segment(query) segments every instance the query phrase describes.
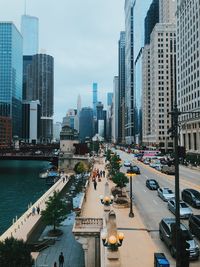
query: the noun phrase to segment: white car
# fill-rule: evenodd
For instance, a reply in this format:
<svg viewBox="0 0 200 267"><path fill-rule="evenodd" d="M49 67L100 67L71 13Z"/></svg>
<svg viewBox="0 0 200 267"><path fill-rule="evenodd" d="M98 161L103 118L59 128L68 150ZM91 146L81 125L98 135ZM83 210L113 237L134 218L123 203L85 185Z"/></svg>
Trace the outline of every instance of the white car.
<svg viewBox="0 0 200 267"><path fill-rule="evenodd" d="M168 188L164 187L160 188L158 188L157 193L158 191L158 196L162 199L164 200L162 201L166 201L170 200L170 199L175 197L175 196L172 190Z"/></svg>
<svg viewBox="0 0 200 267"><path fill-rule="evenodd" d="M131 166L131 162L129 161L124 161L124 167L130 167Z"/></svg>

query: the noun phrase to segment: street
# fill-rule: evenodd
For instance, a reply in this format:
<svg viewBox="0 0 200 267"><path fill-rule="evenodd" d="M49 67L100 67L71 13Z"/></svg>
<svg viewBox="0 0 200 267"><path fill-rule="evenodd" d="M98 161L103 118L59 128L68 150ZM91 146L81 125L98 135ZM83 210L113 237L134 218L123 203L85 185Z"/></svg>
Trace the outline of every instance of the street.
<svg viewBox="0 0 200 267"><path fill-rule="evenodd" d="M167 202L165 202L157 195L157 191L153 191L149 190L146 186L146 179L152 178L157 180L161 188L162 187L168 187L174 191L175 186L174 183L174 176L170 175L167 175L155 170L147 165L145 165L133 157L133 155L118 150L117 152L120 156L122 160L122 165L124 160L132 161L131 162L139 167L141 171L141 175L134 176L133 181L133 196L134 194L133 209L137 208L146 227L149 231L152 238L160 249L160 252L164 252L166 256L175 267L175 260L171 256L168 249L164 243L160 240L158 231L159 227L158 225L163 217L174 217L174 215L168 210L167 206ZM200 191L200 172L196 170L192 170L186 167L180 166L180 191L186 188L193 188ZM199 266L199 260L191 263L190 262L190 266ZM200 210L192 208L194 214L200 214ZM122 166L121 171L126 172L127 168ZM184 224L188 225L188 220L181 220ZM197 241L200 246L199 239ZM129 188L129 185L126 186Z"/></svg>

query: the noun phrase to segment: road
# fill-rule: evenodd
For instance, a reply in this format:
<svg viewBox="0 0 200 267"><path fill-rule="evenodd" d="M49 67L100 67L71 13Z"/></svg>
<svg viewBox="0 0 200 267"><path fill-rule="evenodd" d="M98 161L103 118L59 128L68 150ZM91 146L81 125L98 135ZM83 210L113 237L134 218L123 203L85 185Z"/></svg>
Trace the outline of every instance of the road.
<svg viewBox="0 0 200 267"><path fill-rule="evenodd" d="M156 245L160 248L160 252L164 252L167 257L171 263L171 267L175 266L175 260L171 256L167 248L164 243L160 240L158 231L158 227L159 223L163 217L174 217L174 215L167 209L167 203L157 196L157 191L152 191L147 188L145 184L147 179L152 178L156 179L159 183L160 187L168 187L174 191L175 187L174 182L174 176L164 174L160 172L155 170L147 165L145 165L134 159L133 155L118 150L117 153L121 156L122 161L127 160L135 163L139 167L141 171L141 175L135 176L133 180L133 185L134 203L133 207L137 208L145 225L148 230L150 230L150 234ZM192 170L186 167L180 166L180 190L183 190L185 188L193 188L200 191L200 171ZM195 267L200 266L200 260L190 263L190 266ZM200 210L192 208L194 214L200 214ZM121 171L126 172L127 168L122 166ZM188 225L188 220L181 220L184 224ZM197 239L197 241L200 247L200 243Z"/></svg>

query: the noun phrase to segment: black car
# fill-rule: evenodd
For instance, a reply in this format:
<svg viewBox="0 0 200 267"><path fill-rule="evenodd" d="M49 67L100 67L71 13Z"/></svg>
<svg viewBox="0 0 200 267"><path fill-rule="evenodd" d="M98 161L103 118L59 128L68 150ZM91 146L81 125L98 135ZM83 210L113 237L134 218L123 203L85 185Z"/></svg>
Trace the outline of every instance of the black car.
<svg viewBox="0 0 200 267"><path fill-rule="evenodd" d="M175 218L163 218L159 224L159 231L160 239L166 244L169 249L172 256L175 257L176 255L176 249L174 245L173 244L174 237L172 233L173 233L172 228L172 224L175 224L176 221ZM190 254L189 255L190 260L197 260L199 257L199 247L189 230L187 229L185 225L181 223L180 226L180 227L183 232L189 246L188 251L189 249Z"/></svg>
<svg viewBox="0 0 200 267"><path fill-rule="evenodd" d="M200 208L200 192L196 191L198 190L190 189L184 189L182 192L182 200L186 202L192 206L192 207L196 208Z"/></svg>
<svg viewBox="0 0 200 267"><path fill-rule="evenodd" d="M200 215L191 215L189 219L189 228L192 234L194 234L200 241Z"/></svg>
<svg viewBox="0 0 200 267"><path fill-rule="evenodd" d="M156 190L160 187L159 186L158 182L154 179L147 179L146 182L146 186L151 190Z"/></svg>
<svg viewBox="0 0 200 267"><path fill-rule="evenodd" d="M133 173L138 174L140 174L140 170L138 166L134 165L130 167L131 171L133 171Z"/></svg>

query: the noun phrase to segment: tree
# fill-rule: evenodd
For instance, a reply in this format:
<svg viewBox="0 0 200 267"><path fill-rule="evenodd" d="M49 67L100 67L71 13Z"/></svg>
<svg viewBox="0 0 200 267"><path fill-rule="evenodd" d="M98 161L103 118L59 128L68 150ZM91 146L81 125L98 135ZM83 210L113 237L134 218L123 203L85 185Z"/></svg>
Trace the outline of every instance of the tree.
<svg viewBox="0 0 200 267"><path fill-rule="evenodd" d="M109 173L112 177L113 176L117 173L119 172L121 166L120 163L120 159L119 157L116 153L112 156L111 156L110 160Z"/></svg>
<svg viewBox="0 0 200 267"><path fill-rule="evenodd" d="M88 168L83 162L79 162L75 165L74 170L76 174L80 174L85 172L89 169Z"/></svg>
<svg viewBox="0 0 200 267"><path fill-rule="evenodd" d="M122 188L126 186L126 185L129 181L125 174L121 172L119 172L115 174L112 178L113 182L117 185L115 186Z"/></svg>
<svg viewBox="0 0 200 267"><path fill-rule="evenodd" d="M43 218L43 219L47 225L52 225L53 227L53 233L56 233L56 227L59 227L61 222L67 217L67 206L64 202L60 197L60 193L56 191L55 190L53 196L50 196L48 201L45 202L46 206L46 209L41 213Z"/></svg>
<svg viewBox="0 0 200 267"><path fill-rule="evenodd" d="M33 260L31 256L31 251L27 244L22 240L18 240L12 237L8 238L7 238L2 242L0 242L0 266L3 267L32 267L33 263Z"/></svg>

